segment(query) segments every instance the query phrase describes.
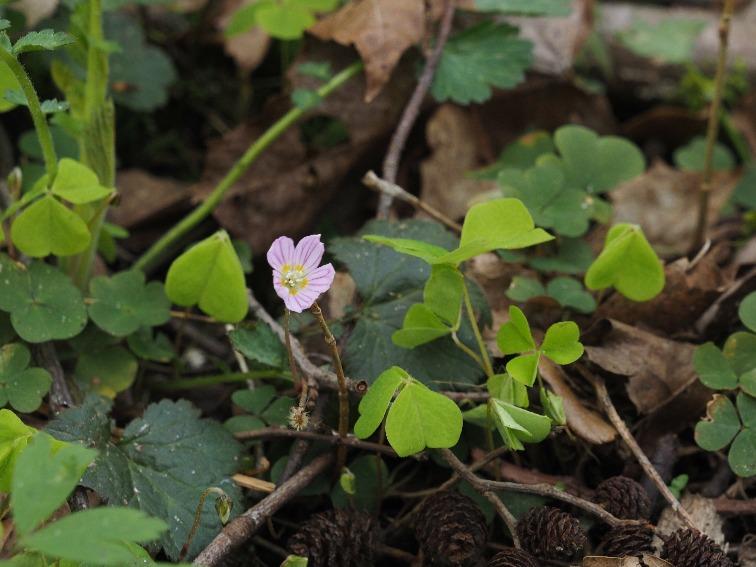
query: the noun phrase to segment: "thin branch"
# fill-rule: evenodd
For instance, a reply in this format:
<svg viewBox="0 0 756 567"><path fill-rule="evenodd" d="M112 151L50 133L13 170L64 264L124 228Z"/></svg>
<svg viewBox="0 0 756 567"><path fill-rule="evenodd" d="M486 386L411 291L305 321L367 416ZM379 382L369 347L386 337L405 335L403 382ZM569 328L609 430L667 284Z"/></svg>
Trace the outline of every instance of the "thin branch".
<svg viewBox="0 0 756 567"><path fill-rule="evenodd" d="M38 364L49 372L52 378L52 382L49 395L49 407L56 416L66 409L76 405L71 393L53 343L51 342L45 342L33 346L34 355Z"/></svg>
<svg viewBox="0 0 756 567"><path fill-rule="evenodd" d="M705 240L708 224L710 192L712 188L713 164L713 153L718 134L720 122L720 112L726 78L730 25L734 9L735 0L725 0L719 26L719 36L720 42L715 81L715 88L712 103L709 110L703 177L699 193L698 216L691 249L696 250L700 248Z"/></svg>
<svg viewBox="0 0 756 567"><path fill-rule="evenodd" d="M653 482L675 512L677 512L691 528L697 529L695 523L692 518L672 493L640 447L613 404L603 379L586 374L592 380L598 398L611 422L630 450L634 455L646 474Z"/></svg>
<svg viewBox="0 0 756 567"><path fill-rule="evenodd" d="M383 178L390 183L396 182L400 159L409 134L419 114L424 99L430 87L444 48L450 34L455 10L455 0L445 0L444 10L435 45L431 53L427 59L425 67L414 91L403 113L398 126L393 135L383 165ZM379 203L377 214L377 218L387 219L391 207L392 197L386 194L382 194Z"/></svg>
<svg viewBox="0 0 756 567"><path fill-rule="evenodd" d="M194 565L209 567L214 567L221 564L222 560L234 549L253 536L258 529L277 511L285 504L294 497L316 477L330 466L333 460L333 454L327 453L316 458L273 492L241 515L230 522L194 560Z"/></svg>

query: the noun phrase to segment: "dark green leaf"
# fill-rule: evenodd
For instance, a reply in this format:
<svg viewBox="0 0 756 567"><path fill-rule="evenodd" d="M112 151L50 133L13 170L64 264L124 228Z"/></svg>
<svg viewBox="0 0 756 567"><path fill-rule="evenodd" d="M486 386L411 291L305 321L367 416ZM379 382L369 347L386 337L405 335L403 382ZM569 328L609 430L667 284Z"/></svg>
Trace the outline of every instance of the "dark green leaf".
<svg viewBox="0 0 756 567"><path fill-rule="evenodd" d="M381 501L381 495L385 493L389 487L389 471L383 459L372 455L367 455L356 458L349 463L349 470L354 474L354 493L350 498L340 485L335 485L331 492L331 499L335 508L348 508L352 506L370 513L376 512Z"/></svg>
<svg viewBox="0 0 756 567"><path fill-rule="evenodd" d="M80 355L75 368L75 378L83 392L93 391L110 398L114 398L119 393L129 388L135 380L138 367L138 362L127 350L119 346L112 346L85 352Z"/></svg>
<svg viewBox="0 0 756 567"><path fill-rule="evenodd" d="M20 343L12 343L0 347L0 407L4 406L9 403L17 412L33 412L40 406L42 399L49 389L51 384L51 378L49 372L41 368L28 368L31 358L30 352L26 346Z"/></svg>
<svg viewBox="0 0 756 567"><path fill-rule="evenodd" d="M752 292L741 301L738 312L739 317L743 324L751 330L756 332L756 292Z"/></svg>
<svg viewBox="0 0 756 567"><path fill-rule="evenodd" d="M702 172L705 166L706 138L699 136L690 141L687 145L677 149L673 156L675 164L679 169L687 171ZM735 166L735 159L731 151L725 146L719 143L716 143L713 150L712 163L713 170L732 170Z"/></svg>
<svg viewBox="0 0 756 567"><path fill-rule="evenodd" d="M16 55L26 52L48 50L54 50L60 47L70 44L74 41L72 37L63 32L57 32L51 29L46 29L39 31L33 31L26 34L16 41L13 47L13 51Z"/></svg>
<svg viewBox="0 0 756 567"><path fill-rule="evenodd" d="M582 274L589 268L594 258L593 252L589 244L582 239L578 238L561 238L558 243L558 250L555 256L537 256L530 259L529 264L538 271L559 272L569 274Z"/></svg>
<svg viewBox="0 0 756 567"><path fill-rule="evenodd" d="M522 303L532 298L546 295L546 290L538 280L522 276L514 276L506 293L507 297L515 301Z"/></svg>
<svg viewBox="0 0 756 567"><path fill-rule="evenodd" d="M283 368L286 364L286 352L282 343L269 326L262 324L257 324L251 327L240 327L229 332L229 337L235 349L239 351L245 358L271 368Z"/></svg>
<svg viewBox="0 0 756 567"><path fill-rule="evenodd" d="M728 461L732 470L739 476L745 478L753 477L756 473L756 429L746 428L738 434L733 442L728 454Z"/></svg>
<svg viewBox="0 0 756 567"><path fill-rule="evenodd" d="M729 336L723 348L723 351L731 366L737 375L741 375L756 368L756 337L753 333L741 332L737 332Z"/></svg>
<svg viewBox="0 0 756 567"><path fill-rule="evenodd" d="M696 348L693 359L693 363L702 383L708 387L716 390L731 389L735 388L738 383L738 379L729 362L721 350L712 343L709 342Z"/></svg>
<svg viewBox="0 0 756 567"><path fill-rule="evenodd" d="M736 409L732 402L725 396L717 394L708 404L706 420L699 422L695 428L695 441L702 448L709 451L715 451L723 448L731 442L740 429L741 425Z"/></svg>
<svg viewBox="0 0 756 567"><path fill-rule="evenodd" d="M175 356L173 346L167 336L163 333L154 333L151 328L146 327L140 329L127 337L127 343L132 352L140 358L156 362L166 363L171 361Z"/></svg>
<svg viewBox="0 0 756 567"><path fill-rule="evenodd" d="M683 63L692 61L692 57L695 40L706 26L706 21L676 18L668 18L654 24L639 20L635 21L631 28L619 33L619 38L626 46L637 54L667 63Z"/></svg>
<svg viewBox="0 0 756 567"><path fill-rule="evenodd" d="M571 0L475 0L475 9L479 11L485 11L498 12L509 14L535 16L567 16L571 11Z"/></svg>
<svg viewBox="0 0 756 567"><path fill-rule="evenodd" d="M473 178L479 179L496 180L501 171L507 169L515 169L526 170L534 166L541 155L555 153L555 148L550 133L543 131L536 131L526 134L506 147L502 152L496 162L482 169L467 174Z"/></svg>
<svg viewBox="0 0 756 567"><path fill-rule="evenodd" d="M583 285L577 280L567 277L558 277L548 282L546 290L547 294L559 302L562 306L573 309L581 313L592 313L596 308L596 302L592 295L584 289Z"/></svg>

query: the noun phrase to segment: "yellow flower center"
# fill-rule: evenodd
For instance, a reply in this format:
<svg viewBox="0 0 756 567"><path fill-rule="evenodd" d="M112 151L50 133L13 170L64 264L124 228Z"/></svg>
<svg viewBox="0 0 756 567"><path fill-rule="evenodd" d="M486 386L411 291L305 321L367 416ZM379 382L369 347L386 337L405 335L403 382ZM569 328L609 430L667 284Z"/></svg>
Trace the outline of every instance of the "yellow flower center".
<svg viewBox="0 0 756 567"><path fill-rule="evenodd" d="M289 289L290 293L294 295L307 285L308 281L302 265L293 265L285 264L281 269L282 276L280 283L284 286Z"/></svg>

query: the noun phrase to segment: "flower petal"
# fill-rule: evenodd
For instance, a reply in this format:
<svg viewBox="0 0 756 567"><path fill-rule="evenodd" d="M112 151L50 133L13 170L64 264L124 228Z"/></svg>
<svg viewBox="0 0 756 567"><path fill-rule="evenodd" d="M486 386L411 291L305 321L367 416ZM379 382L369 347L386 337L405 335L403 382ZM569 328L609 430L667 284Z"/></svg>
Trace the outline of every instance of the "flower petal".
<svg viewBox="0 0 756 567"><path fill-rule="evenodd" d="M318 268L310 272L307 277L308 283L306 288L309 292L311 290L319 295L327 291L331 286L335 276L335 271L331 263L329 263Z"/></svg>
<svg viewBox="0 0 756 567"><path fill-rule="evenodd" d="M301 313L304 309L301 304L297 297L297 296L289 294L283 298L285 304L288 309L292 311L297 313Z"/></svg>
<svg viewBox="0 0 756 567"><path fill-rule="evenodd" d="M292 239L284 236L275 239L267 253L267 260L270 266L275 270L280 270L283 265L288 264L293 264L295 259L295 247Z"/></svg>
<svg viewBox="0 0 756 567"><path fill-rule="evenodd" d="M320 239L321 235L318 234L305 237L298 242L294 254L295 264L301 264L304 268L305 273L315 269L319 264L322 259L324 251L324 245Z"/></svg>

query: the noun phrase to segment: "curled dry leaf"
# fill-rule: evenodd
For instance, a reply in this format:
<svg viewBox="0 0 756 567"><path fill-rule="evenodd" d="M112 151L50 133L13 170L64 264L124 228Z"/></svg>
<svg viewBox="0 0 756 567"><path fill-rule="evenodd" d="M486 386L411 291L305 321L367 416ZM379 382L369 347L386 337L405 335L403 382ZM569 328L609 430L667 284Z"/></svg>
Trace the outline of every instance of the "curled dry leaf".
<svg viewBox="0 0 756 567"><path fill-rule="evenodd" d="M545 357L541 357L539 364L539 370L542 377L549 385L554 392L562 398L568 427L581 438L593 444L601 444L613 441L617 435L616 430L597 412L586 407L582 401L574 392L567 382L566 377L562 368Z"/></svg>
<svg viewBox="0 0 756 567"><path fill-rule="evenodd" d="M681 504L693 519L697 528L719 545L724 544L723 520L717 512L713 499L706 498L698 494L686 493L681 500ZM666 536L682 528L688 527L678 514L668 507L662 511L657 527L659 533Z"/></svg>
<svg viewBox="0 0 756 567"><path fill-rule="evenodd" d="M229 37L223 36L224 51L233 58L239 68L245 71L252 71L264 60L271 43L271 37L257 25L246 32ZM229 0L224 2L216 22L217 29L224 31L229 24L234 13L243 6L254 3L258 0Z"/></svg>
<svg viewBox="0 0 756 567"><path fill-rule="evenodd" d="M152 221L174 209L181 209L189 204L190 196L186 185L176 180L155 176L145 171L137 169L119 170L117 177L117 189L122 198L118 205L110 209L110 220L125 228L130 229L142 224Z"/></svg>
<svg viewBox="0 0 756 567"><path fill-rule="evenodd" d="M423 0L353 0L338 11L325 17L308 31L322 40L332 40L344 45L354 45L365 63L365 72L367 77L366 102L372 101L388 81L401 56L407 49L421 41L425 33L425 9Z"/></svg>

